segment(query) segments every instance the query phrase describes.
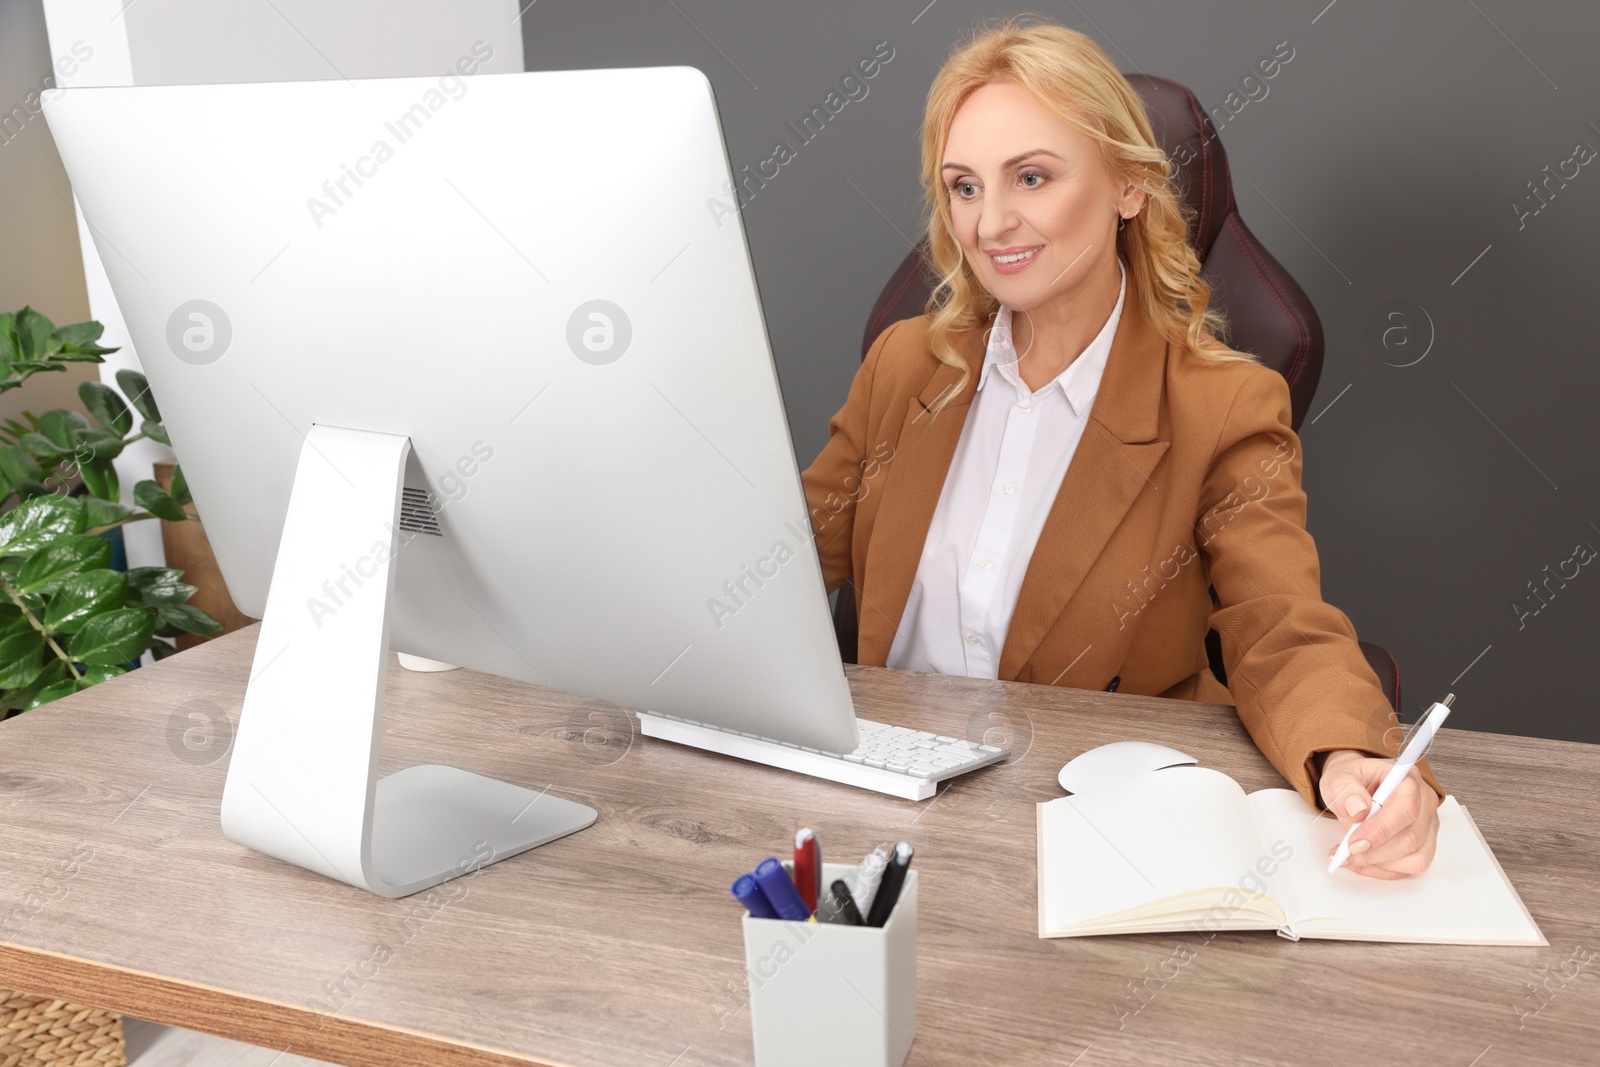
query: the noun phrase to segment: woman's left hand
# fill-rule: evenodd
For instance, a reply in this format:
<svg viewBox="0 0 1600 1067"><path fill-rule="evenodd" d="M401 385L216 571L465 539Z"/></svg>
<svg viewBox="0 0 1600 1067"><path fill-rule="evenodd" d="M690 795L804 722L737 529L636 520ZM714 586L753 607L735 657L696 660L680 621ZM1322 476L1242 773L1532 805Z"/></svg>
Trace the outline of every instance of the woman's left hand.
<svg viewBox="0 0 1600 1067"><path fill-rule="evenodd" d="M1362 876L1393 880L1425 871L1434 857L1438 828L1438 794L1424 782L1418 769L1413 766L1378 812L1351 837L1348 867ZM1358 750L1334 750L1325 756L1319 786L1323 801L1345 827L1366 820L1372 796L1395 763L1392 759L1372 757ZM1336 849L1329 849L1329 859Z"/></svg>

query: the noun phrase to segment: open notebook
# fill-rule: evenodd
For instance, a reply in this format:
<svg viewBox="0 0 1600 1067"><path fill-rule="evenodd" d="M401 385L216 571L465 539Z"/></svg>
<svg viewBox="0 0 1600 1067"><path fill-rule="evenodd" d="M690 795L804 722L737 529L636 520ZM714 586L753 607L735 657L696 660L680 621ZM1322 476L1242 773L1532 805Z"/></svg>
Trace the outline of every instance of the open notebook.
<svg viewBox="0 0 1600 1067"><path fill-rule="evenodd" d="M1177 767L1143 774L1124 781L1038 805L1039 937L1190 930L1276 929L1281 936L1398 942L1546 946L1545 940L1466 810L1450 796L1442 802L1436 856L1426 873L1402 880L1380 882L1343 870L1327 873L1328 853L1345 832L1338 821L1316 815L1299 794L1289 789L1266 789L1248 795L1222 772L1196 767Z"/></svg>

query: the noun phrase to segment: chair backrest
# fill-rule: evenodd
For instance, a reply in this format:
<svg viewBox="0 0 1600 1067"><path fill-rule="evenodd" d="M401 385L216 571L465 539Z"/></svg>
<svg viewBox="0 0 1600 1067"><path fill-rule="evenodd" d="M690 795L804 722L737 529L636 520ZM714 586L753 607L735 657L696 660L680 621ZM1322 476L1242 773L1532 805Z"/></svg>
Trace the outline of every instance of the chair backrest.
<svg viewBox="0 0 1600 1067"><path fill-rule="evenodd" d="M1158 142L1176 167L1178 187L1185 203L1195 211L1191 240L1212 290L1212 306L1224 312L1229 325L1228 342L1236 349L1250 352L1284 376L1289 385L1295 428L1303 421L1320 377L1323 357L1323 335L1320 321L1306 293L1252 234L1239 215L1225 151L1210 118L1191 91L1174 81L1135 73L1126 77L1143 99ZM862 346L863 359L878 335L893 322L922 314L936 279L925 267L929 256L926 236L907 255L883 289L868 318Z"/></svg>

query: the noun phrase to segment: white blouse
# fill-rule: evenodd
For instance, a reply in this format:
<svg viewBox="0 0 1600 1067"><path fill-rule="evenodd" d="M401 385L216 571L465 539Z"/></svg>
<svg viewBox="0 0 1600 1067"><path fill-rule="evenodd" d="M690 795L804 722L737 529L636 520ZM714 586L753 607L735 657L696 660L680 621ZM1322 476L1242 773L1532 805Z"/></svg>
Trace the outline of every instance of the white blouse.
<svg viewBox="0 0 1600 1067"><path fill-rule="evenodd" d="M1060 375L1036 391L1029 390L1015 367L1019 358L1012 343L1011 310L1002 305L996 315L972 402L925 541L907 603L886 662L887 667L995 679L1002 649L1033 550L1088 420L1120 317L1126 290L1125 272L1119 259L1121 282L1117 302L1099 333Z"/></svg>

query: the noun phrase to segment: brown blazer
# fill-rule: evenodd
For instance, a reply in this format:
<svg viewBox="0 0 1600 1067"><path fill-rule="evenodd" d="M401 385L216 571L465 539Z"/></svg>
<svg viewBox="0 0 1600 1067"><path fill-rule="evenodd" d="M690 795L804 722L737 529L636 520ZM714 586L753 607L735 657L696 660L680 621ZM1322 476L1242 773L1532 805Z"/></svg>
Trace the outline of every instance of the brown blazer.
<svg viewBox="0 0 1600 1067"><path fill-rule="evenodd" d="M1120 678L1119 692L1232 703L1256 744L1296 789L1315 805L1316 753L1347 747L1392 757L1398 745L1395 717L1345 615L1321 599L1318 557L1305 523L1300 441L1291 428L1288 386L1279 373L1253 362L1209 362L1165 341L1130 300L1124 308L1090 417L1031 557L997 670L1000 679L1101 690ZM859 663L885 664L984 359L986 328L952 335L973 373L966 387L937 416L929 413L936 399L953 388L959 373L932 356L925 315L894 323L874 342L830 428L829 442L802 476L827 588L853 577L859 616ZM1209 626L1219 631L1229 687L1210 672L1203 642Z"/></svg>

